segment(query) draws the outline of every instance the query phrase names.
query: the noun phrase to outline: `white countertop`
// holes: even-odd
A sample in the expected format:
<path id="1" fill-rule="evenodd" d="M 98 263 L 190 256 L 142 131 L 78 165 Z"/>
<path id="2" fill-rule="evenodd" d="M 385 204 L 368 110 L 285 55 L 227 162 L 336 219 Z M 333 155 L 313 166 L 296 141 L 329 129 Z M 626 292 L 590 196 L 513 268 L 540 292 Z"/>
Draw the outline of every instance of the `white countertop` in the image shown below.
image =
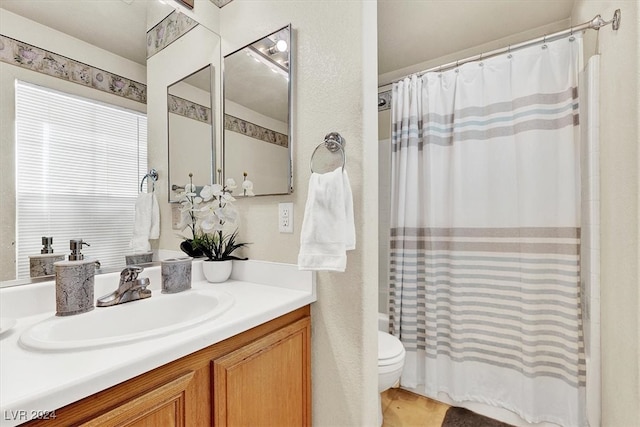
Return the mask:
<path id="1" fill-rule="evenodd" d="M 13 426 L 24 422 L 40 413 L 54 410 L 233 336 L 316 301 L 315 278 L 312 272 L 300 271 L 293 265 L 256 261 L 235 262 L 231 279 L 225 283 L 215 284 L 206 282 L 202 275 L 200 261 L 193 261 L 193 290 L 225 291 L 235 297 L 234 305 L 219 316 L 184 330 L 167 335 L 98 349 L 48 352 L 24 349 L 18 342 L 21 333 L 30 326 L 55 315 L 55 288 L 53 282 L 42 283 L 0 289 L 0 316 L 7 318 L 16 318 L 16 324 L 12 329 L 0 335 L 0 426 Z M 119 273 L 96 276 L 95 293 L 96 298 L 115 290 L 118 284 Z M 139 277 L 150 277 L 153 296 L 160 294 L 160 266 L 146 268 Z M 109 308 L 97 308 L 94 310 L 109 310 Z M 136 304 L 145 304 L 143 299 Z"/>

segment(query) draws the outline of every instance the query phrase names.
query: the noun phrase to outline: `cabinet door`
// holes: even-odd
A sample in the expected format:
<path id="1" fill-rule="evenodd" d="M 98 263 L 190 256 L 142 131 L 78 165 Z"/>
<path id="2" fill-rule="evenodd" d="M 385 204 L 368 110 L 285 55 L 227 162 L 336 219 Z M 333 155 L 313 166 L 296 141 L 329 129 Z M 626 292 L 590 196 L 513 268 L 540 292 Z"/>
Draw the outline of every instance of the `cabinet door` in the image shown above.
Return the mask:
<path id="1" fill-rule="evenodd" d="M 265 426 L 307 426 L 311 424 L 310 339 L 310 319 L 305 318 L 261 338 L 233 352 L 213 361 L 214 403 L 214 418 L 216 427 L 229 426 L 237 427 L 244 426 L 252 427 Z"/>
<path id="2" fill-rule="evenodd" d="M 79 425 L 82 426 L 104 426 L 155 427 L 159 426 L 168 427 L 183 427 L 193 425 L 190 414 L 187 410 L 187 403 L 189 388 L 193 386 L 194 372 L 192 371 L 182 375 L 115 408 Z"/>

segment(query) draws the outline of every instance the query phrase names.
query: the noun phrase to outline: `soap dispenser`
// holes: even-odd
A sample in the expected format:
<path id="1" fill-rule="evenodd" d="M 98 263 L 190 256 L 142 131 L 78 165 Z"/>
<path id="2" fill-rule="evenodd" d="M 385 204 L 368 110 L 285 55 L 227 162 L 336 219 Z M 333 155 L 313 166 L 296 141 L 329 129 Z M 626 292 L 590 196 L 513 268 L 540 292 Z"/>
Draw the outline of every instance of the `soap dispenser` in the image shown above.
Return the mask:
<path id="1" fill-rule="evenodd" d="M 83 313 L 94 309 L 94 280 L 96 264 L 94 260 L 85 260 L 81 250 L 83 245 L 91 246 L 80 239 L 70 240 L 70 245 L 71 253 L 66 261 L 59 261 L 54 264 L 56 279 L 56 316 L 66 316 Z"/>
<path id="2" fill-rule="evenodd" d="M 43 247 L 41 250 L 41 254 L 29 256 L 30 270 L 30 277 L 34 277 L 49 276 L 54 274 L 54 264 L 55 262 L 64 260 L 64 255 L 54 254 L 54 251 L 52 247 L 53 238 L 51 237 L 42 236 L 42 243 Z"/>

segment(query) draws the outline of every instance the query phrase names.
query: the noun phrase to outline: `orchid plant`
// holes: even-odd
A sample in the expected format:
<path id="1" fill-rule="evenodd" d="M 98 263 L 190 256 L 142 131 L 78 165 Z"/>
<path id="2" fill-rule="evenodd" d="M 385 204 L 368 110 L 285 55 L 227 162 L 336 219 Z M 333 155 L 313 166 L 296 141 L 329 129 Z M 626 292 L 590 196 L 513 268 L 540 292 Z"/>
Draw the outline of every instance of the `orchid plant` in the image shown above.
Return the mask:
<path id="1" fill-rule="evenodd" d="M 183 192 L 179 194 L 181 206 L 181 219 L 177 227 L 183 231 L 189 229 L 192 238 L 181 244 L 181 249 L 190 255 L 195 256 L 204 255 L 210 260 L 221 260 L 242 259 L 232 255 L 234 251 L 247 245 L 247 243 L 237 243 L 238 228 L 229 233 L 229 225 L 233 226 L 237 225 L 238 212 L 233 203 L 236 199 L 232 196 L 232 192 L 238 186 L 232 178 L 227 179 L 224 185 L 219 184 L 205 185 L 198 194 L 196 186 L 192 182 L 192 174 L 189 174 L 190 182 L 185 185 Z M 249 196 L 253 195 L 253 183 L 247 179 L 245 173 L 242 187 L 244 195 Z M 217 174 L 222 175 L 219 169 Z"/>

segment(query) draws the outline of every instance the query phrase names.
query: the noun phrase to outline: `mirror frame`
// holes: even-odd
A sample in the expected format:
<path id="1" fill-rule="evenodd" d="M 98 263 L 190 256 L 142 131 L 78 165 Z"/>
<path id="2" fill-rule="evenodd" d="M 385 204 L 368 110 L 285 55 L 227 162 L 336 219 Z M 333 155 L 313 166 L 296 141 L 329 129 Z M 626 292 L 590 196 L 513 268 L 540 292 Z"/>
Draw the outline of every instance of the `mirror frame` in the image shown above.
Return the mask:
<path id="1" fill-rule="evenodd" d="M 288 88 L 287 101 L 288 105 L 287 109 L 288 155 L 288 187 L 286 192 L 279 193 L 255 194 L 255 196 L 262 196 L 285 195 L 292 194 L 294 190 L 293 181 L 293 106 L 292 104 L 293 98 L 294 65 L 294 57 L 293 52 L 295 47 L 295 43 L 292 26 L 289 24 L 280 28 L 233 51 L 228 54 L 223 56 L 222 61 L 222 118 L 221 122 L 222 128 L 221 160 L 222 176 L 222 182 L 226 182 L 227 177 L 226 174 L 225 155 L 226 149 L 225 124 L 226 111 L 225 80 L 225 59 L 230 56 L 240 52 L 246 48 L 266 38 L 283 30 L 287 29 L 289 34 L 289 48 L 287 53 L 288 67 Z M 255 184 L 257 177 L 250 177 Z M 243 197 L 243 195 L 234 195 L 234 197 Z"/>
<path id="2" fill-rule="evenodd" d="M 169 91 L 171 87 L 210 67 L 210 109 L 211 141 L 210 174 L 207 181 L 202 185 L 212 184 L 216 184 L 216 163 L 217 159 L 216 152 L 216 128 L 215 119 L 216 115 L 215 108 L 215 65 L 210 63 L 174 82 L 167 86 L 167 169 L 168 203 L 177 203 L 180 201 L 172 197 L 175 193 L 174 186 L 181 184 L 171 181 L 171 154 L 170 121 L 170 112 L 168 106 L 168 98 L 170 95 Z"/>

